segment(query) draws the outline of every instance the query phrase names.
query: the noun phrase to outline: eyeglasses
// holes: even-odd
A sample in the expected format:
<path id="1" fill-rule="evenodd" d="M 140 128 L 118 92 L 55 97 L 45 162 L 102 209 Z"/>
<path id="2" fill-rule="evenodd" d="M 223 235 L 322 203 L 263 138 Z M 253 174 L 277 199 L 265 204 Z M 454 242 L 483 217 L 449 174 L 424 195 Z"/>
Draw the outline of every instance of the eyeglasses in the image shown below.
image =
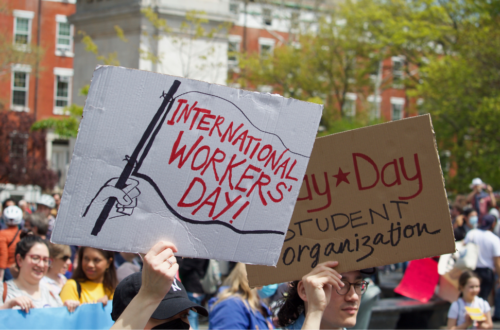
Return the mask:
<path id="1" fill-rule="evenodd" d="M 70 256 L 65 256 L 58 258 L 62 260 L 65 262 L 67 262 L 70 258 Z"/>
<path id="2" fill-rule="evenodd" d="M 40 262 L 41 261 L 47 265 L 50 265 L 50 258 L 48 257 L 43 257 L 39 255 L 28 255 L 33 263 L 35 264 L 39 264 Z"/>
<path id="3" fill-rule="evenodd" d="M 369 283 L 367 281 L 363 281 L 355 283 L 351 283 L 346 281 L 342 281 L 345 285 L 338 290 L 337 289 L 337 293 L 341 295 L 346 295 L 350 290 L 351 286 L 353 286 L 355 291 L 358 295 L 361 295 L 365 293 L 367 289 Z"/>

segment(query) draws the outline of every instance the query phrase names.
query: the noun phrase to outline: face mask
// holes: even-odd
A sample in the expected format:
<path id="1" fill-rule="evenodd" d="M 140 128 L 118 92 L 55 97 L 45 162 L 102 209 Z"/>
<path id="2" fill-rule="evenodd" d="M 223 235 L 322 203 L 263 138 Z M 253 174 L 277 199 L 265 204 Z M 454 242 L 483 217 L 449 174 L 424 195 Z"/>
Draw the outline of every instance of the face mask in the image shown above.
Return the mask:
<path id="1" fill-rule="evenodd" d="M 469 222 L 471 226 L 476 227 L 478 223 L 478 217 L 476 216 L 471 217 L 469 218 Z"/>
<path id="2" fill-rule="evenodd" d="M 189 329 L 190 327 L 190 325 L 179 318 L 169 322 L 163 323 L 159 325 L 152 328 L 153 329 Z"/>
<path id="3" fill-rule="evenodd" d="M 259 297 L 263 299 L 266 298 L 273 296 L 277 290 L 278 286 L 278 284 L 271 284 L 273 285 L 268 285 L 263 287 L 260 289 L 258 289 L 258 293 Z"/>

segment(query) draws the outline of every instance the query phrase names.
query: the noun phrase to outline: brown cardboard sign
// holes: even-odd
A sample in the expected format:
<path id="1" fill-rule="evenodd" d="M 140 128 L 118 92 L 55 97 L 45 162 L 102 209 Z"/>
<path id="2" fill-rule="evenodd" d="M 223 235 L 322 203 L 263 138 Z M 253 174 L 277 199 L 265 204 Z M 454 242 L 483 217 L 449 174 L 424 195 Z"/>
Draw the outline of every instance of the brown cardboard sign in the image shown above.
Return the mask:
<path id="1" fill-rule="evenodd" d="M 281 253 L 277 267 L 247 265 L 249 282 L 253 286 L 257 286 L 300 279 L 319 263 L 330 260 L 340 261 L 336 271 L 343 272 L 455 252 L 455 246 L 444 183 L 434 136 L 430 114 L 336 134 L 316 139 L 315 143 Z"/>

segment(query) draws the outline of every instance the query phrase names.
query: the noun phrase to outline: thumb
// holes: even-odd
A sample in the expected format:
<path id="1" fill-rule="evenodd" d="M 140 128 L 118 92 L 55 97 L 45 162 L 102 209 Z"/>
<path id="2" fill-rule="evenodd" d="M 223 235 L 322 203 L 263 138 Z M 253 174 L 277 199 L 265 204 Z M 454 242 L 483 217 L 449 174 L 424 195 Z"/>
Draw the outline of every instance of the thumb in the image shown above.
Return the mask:
<path id="1" fill-rule="evenodd" d="M 111 186 L 105 186 L 107 187 L 103 188 L 99 195 L 99 200 L 104 201 L 110 198 L 111 197 L 115 197 L 117 200 L 119 204 L 126 206 L 131 204 L 132 200 L 121 190 L 115 187 Z"/>

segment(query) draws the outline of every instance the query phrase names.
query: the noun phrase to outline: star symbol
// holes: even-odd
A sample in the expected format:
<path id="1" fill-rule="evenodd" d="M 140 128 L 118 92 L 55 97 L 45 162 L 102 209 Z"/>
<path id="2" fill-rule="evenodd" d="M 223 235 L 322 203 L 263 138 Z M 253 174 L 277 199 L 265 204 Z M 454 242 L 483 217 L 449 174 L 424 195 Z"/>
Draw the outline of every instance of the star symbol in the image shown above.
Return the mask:
<path id="1" fill-rule="evenodd" d="M 349 172 L 343 172 L 339 166 L 339 169 L 338 174 L 332 176 L 335 177 L 337 179 L 336 186 L 337 187 L 341 182 L 345 182 L 348 184 L 350 184 L 349 179 L 348 181 L 347 176 L 351 173 Z"/>

